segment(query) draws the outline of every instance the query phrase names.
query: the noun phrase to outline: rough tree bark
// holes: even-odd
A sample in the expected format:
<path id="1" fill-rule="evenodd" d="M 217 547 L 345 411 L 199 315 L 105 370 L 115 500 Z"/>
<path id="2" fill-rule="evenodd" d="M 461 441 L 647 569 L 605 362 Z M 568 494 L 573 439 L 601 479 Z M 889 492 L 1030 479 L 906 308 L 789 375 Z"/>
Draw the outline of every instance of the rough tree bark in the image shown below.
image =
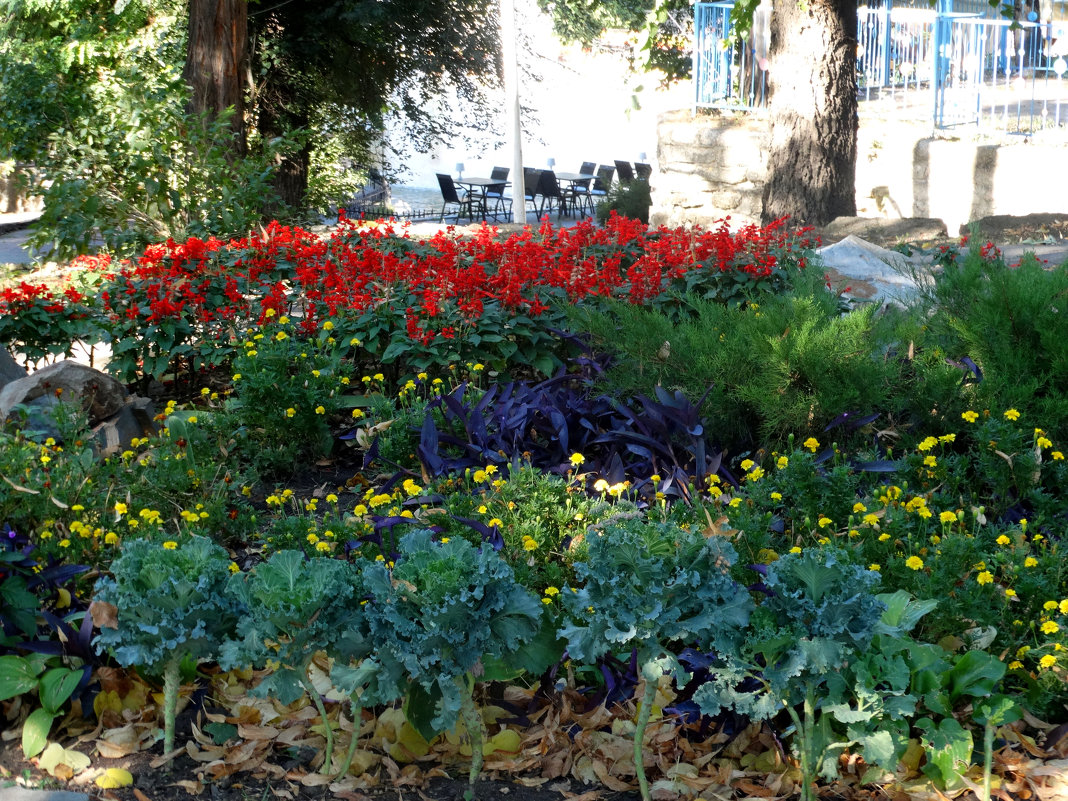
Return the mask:
<path id="1" fill-rule="evenodd" d="M 187 58 L 183 76 L 192 89 L 191 111 L 195 113 L 207 113 L 212 119 L 228 108 L 233 107 L 235 112 L 230 120 L 234 135 L 234 150 L 238 156 L 245 152 L 244 96 L 248 45 L 247 24 L 247 0 L 190 0 Z"/>
<path id="2" fill-rule="evenodd" d="M 766 223 L 789 214 L 795 222 L 822 226 L 838 216 L 856 215 L 855 184 L 858 121 L 857 117 L 856 46 L 857 15 L 856 0 L 776 0 L 770 23 L 771 35 L 769 54 L 771 127 L 767 182 L 764 190 L 762 219 Z"/>

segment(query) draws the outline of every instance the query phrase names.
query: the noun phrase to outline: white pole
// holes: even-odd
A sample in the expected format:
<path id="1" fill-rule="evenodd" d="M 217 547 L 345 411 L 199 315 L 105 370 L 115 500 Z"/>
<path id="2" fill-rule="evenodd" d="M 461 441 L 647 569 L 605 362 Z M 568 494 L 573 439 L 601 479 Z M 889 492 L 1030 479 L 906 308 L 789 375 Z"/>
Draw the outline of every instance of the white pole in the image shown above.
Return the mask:
<path id="1" fill-rule="evenodd" d="M 513 222 L 522 224 L 526 222 L 525 188 L 522 153 L 522 129 L 520 113 L 518 59 L 516 36 L 515 0 L 500 0 L 500 19 L 504 82 L 506 99 L 505 103 L 506 113 L 510 116 L 509 125 L 513 156 L 511 171 L 511 180 L 513 200 Z"/>

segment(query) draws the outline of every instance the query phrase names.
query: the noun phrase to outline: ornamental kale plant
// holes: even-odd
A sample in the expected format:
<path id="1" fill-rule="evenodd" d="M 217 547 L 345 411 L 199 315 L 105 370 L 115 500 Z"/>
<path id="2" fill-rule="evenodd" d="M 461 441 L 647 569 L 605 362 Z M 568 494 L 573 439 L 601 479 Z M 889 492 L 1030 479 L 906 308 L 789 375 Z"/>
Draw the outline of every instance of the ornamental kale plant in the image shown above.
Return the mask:
<path id="1" fill-rule="evenodd" d="M 400 540 L 400 555 L 392 569 L 382 562 L 370 562 L 364 569 L 365 587 L 371 598 L 365 608 L 370 640 L 376 644 L 380 666 L 379 686 L 410 680 L 413 690 L 429 694 L 433 712 L 428 726 L 439 732 L 451 728 L 461 714 L 473 747 L 467 798 L 471 798 L 482 761 L 482 722 L 471 695 L 472 674 L 479 671 L 482 656 L 508 657 L 535 637 L 541 620 L 541 603 L 515 580 L 511 567 L 489 546 L 478 550 L 462 538 L 451 538 L 446 542 L 435 542 L 429 530 L 415 530 Z"/>
<path id="2" fill-rule="evenodd" d="M 139 540 L 128 543 L 112 565 L 112 576 L 101 578 L 96 585 L 92 614 L 101 631 L 95 642 L 98 648 L 109 650 L 120 665 L 138 667 L 153 673 L 162 673 L 164 682 L 164 753 L 171 753 L 174 745 L 174 721 L 180 677 L 179 668 L 183 660 L 201 661 L 216 658 L 221 642 L 231 635 L 241 611 L 240 605 L 226 592 L 230 562 L 227 551 L 206 538 L 192 537 L 179 544 Z"/>
<path id="3" fill-rule="evenodd" d="M 642 757 L 643 736 L 661 675 L 671 673 L 681 687 L 687 674 L 674 654 L 676 650 L 693 643 L 718 653 L 735 653 L 753 607 L 748 592 L 729 576 L 737 554 L 727 540 L 670 524 L 632 520 L 609 526 L 588 536 L 588 560 L 574 566 L 582 588 L 562 593 L 570 621 L 560 629 L 572 659 L 590 663 L 612 651 L 636 649 L 646 689 L 640 703 L 634 743 L 634 762 L 643 799 L 650 798 Z"/>
<path id="4" fill-rule="evenodd" d="M 330 773 L 333 748 L 333 736 L 322 700 L 308 677 L 308 668 L 316 652 L 325 651 L 331 656 L 348 658 L 365 656 L 370 649 L 365 633 L 359 601 L 362 595 L 357 568 L 348 562 L 326 558 L 307 559 L 299 550 L 278 551 L 247 574 L 235 574 L 228 583 L 231 594 L 247 612 L 237 624 L 237 637 L 223 643 L 219 664 L 225 669 L 250 665 L 261 667 L 269 664 L 275 669 L 253 690 L 255 695 L 275 697 L 287 706 L 307 691 L 319 711 L 325 728 L 326 744 L 324 771 Z"/>
<path id="5" fill-rule="evenodd" d="M 750 628 L 740 650 L 723 652 L 726 664 L 715 672 L 710 682 L 697 690 L 693 698 L 705 714 L 715 714 L 727 706 L 757 719 L 769 719 L 785 707 L 796 727 L 805 801 L 814 798 L 813 782 L 818 764 L 830 745 L 825 731 L 816 729 L 817 705 L 842 704 L 841 697 L 830 693 L 833 678 L 869 647 L 886 605 L 873 594 L 879 582 L 878 573 L 850 564 L 848 556 L 837 551 L 814 549 L 788 554 L 766 567 L 765 588 L 768 594 L 752 615 Z M 854 739 L 864 745 L 863 756 L 873 762 L 886 762 L 886 755 L 874 747 L 882 742 L 859 733 Z M 848 706 L 842 710 L 843 722 L 848 722 Z M 803 705 L 800 716 L 794 707 Z"/>

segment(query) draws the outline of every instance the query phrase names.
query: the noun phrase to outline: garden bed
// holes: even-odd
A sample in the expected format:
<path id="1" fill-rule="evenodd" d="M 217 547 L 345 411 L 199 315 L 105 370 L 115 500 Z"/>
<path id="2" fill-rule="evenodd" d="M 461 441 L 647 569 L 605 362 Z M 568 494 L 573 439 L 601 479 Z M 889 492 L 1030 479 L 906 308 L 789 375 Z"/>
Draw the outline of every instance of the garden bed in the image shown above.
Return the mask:
<path id="1" fill-rule="evenodd" d="M 23 284 L 3 292 L 0 338 L 33 361 L 60 357 L 74 340 L 111 345 L 109 371 L 135 392 L 157 387 L 156 429 L 102 455 L 75 403 L 16 414 L 0 434 L 0 519 L 6 550 L 2 699 L 6 730 L 23 732 L 21 747 L 53 774 L 91 781 L 123 759 L 140 768 L 175 735 L 182 792 L 300 797 L 452 793 L 470 764 L 471 738 L 487 743 L 482 778 L 507 782 L 514 797 L 738 796 L 780 797 L 795 793 L 843 796 L 987 793 L 1052 800 L 1064 796 L 1068 583 L 1063 555 L 1068 424 L 1068 330 L 1059 306 L 1068 274 L 1027 261 L 1010 270 L 992 247 L 938 250 L 939 278 L 908 308 L 879 308 L 842 298 L 814 263 L 807 234 L 780 226 L 710 231 L 656 230 L 615 217 L 607 225 L 415 240 L 394 227 L 343 225 L 326 239 L 276 225 L 248 241 L 163 243 L 130 264 L 88 259 L 66 285 Z M 186 710 L 176 731 L 164 724 L 171 703 Z M 91 753 L 64 768 L 64 746 Z"/>

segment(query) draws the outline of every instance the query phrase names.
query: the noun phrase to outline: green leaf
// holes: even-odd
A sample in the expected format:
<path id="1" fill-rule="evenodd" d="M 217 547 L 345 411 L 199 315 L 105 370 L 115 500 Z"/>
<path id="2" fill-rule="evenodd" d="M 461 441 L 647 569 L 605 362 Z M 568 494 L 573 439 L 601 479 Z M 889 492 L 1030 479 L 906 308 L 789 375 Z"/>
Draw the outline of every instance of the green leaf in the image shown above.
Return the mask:
<path id="1" fill-rule="evenodd" d="M 417 683 L 413 682 L 410 686 L 403 707 L 405 717 L 415 730 L 429 742 L 442 732 L 434 724 L 436 708 L 442 701 L 442 694 L 439 686 L 436 682 L 428 689 Z"/>
<path id="2" fill-rule="evenodd" d="M 1002 726 L 1019 720 L 1023 715 L 1023 711 L 1013 698 L 1005 695 L 997 694 L 975 705 L 972 717 L 975 722 L 985 725 L 996 726 Z"/>
<path id="3" fill-rule="evenodd" d="M 915 727 L 924 732 L 923 743 L 927 753 L 928 760 L 922 769 L 925 774 L 941 784 L 948 791 L 954 790 L 963 784 L 962 775 L 968 769 L 973 748 L 972 735 L 954 718 L 948 717 L 935 724 L 929 717 L 916 721 Z"/>
<path id="4" fill-rule="evenodd" d="M 31 712 L 23 726 L 22 739 L 22 747 L 25 758 L 29 759 L 35 757 L 43 751 L 47 743 L 47 738 L 56 715 L 43 708 L 39 708 Z"/>
<path id="5" fill-rule="evenodd" d="M 25 658 L 14 655 L 0 656 L 0 702 L 31 691 L 37 688 L 38 684 L 37 672 L 31 662 Z"/>
<path id="6" fill-rule="evenodd" d="M 204 725 L 204 730 L 208 732 L 212 737 L 213 741 L 216 745 L 222 745 L 229 740 L 237 736 L 238 732 L 237 726 L 229 723 L 212 722 Z"/>
<path id="7" fill-rule="evenodd" d="M 894 770 L 897 762 L 895 745 L 891 733 L 884 730 L 861 734 L 850 731 L 849 737 L 855 740 L 861 745 L 863 758 L 870 764 L 878 765 L 887 770 Z"/>
<path id="8" fill-rule="evenodd" d="M 998 681 L 1004 676 L 1007 668 L 1004 662 L 986 651 L 973 650 L 965 652 L 949 672 L 947 683 L 951 702 L 955 703 L 965 696 L 982 697 L 990 695 Z"/>
<path id="9" fill-rule="evenodd" d="M 63 705 L 70 697 L 78 685 L 83 675 L 83 671 L 64 667 L 56 667 L 47 671 L 40 679 L 39 695 L 43 707 L 52 713 L 58 713 Z"/>

